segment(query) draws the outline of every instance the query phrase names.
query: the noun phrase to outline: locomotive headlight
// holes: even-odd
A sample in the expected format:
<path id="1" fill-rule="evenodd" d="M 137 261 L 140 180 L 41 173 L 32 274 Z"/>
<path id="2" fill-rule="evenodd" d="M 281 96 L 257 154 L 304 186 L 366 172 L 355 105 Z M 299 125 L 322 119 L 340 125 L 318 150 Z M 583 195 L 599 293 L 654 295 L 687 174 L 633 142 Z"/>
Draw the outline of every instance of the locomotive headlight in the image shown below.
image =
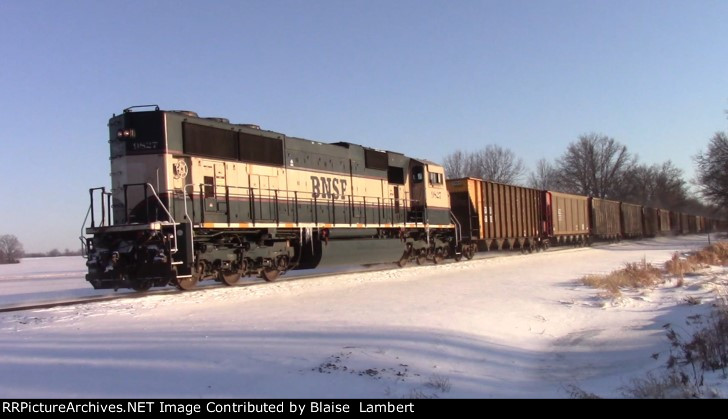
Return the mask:
<path id="1" fill-rule="evenodd" d="M 117 132 L 117 137 L 118 139 L 129 138 L 135 138 L 135 130 L 133 129 L 119 129 Z"/>

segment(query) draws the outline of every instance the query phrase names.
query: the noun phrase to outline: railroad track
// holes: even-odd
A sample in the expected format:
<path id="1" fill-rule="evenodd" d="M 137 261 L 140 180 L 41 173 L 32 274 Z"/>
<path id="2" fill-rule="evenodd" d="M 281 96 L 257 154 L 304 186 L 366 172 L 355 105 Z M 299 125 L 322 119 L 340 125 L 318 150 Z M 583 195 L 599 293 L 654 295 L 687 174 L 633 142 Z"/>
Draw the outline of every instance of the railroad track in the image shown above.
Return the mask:
<path id="1" fill-rule="evenodd" d="M 219 283 L 204 284 L 192 290 L 182 291 L 171 287 L 141 292 L 133 292 L 95 296 L 89 296 L 59 301 L 47 301 L 28 304 L 17 304 L 0 307 L 0 313 L 34 310 L 76 305 L 80 305 L 126 299 L 134 299 L 155 296 L 196 293 L 214 289 L 256 286 L 261 286 L 271 283 L 254 277 L 251 281 L 242 281 L 236 285 L 230 286 Z M 320 272 L 297 275 L 294 270 L 292 275 L 280 277 L 275 283 L 288 282 L 316 278 L 321 278 L 349 274 L 382 272 L 391 270 L 406 269 L 420 265 L 412 264 L 400 269 L 394 262 L 391 266 L 383 264 L 380 266 L 361 269 L 330 272 Z M 441 264 L 445 265 L 455 263 L 468 263 L 486 259 L 521 255 L 521 252 L 513 251 L 492 251 L 477 253 L 472 260 L 464 259 L 458 262 L 450 259 Z M 560 247 L 549 249 L 549 252 L 573 251 L 587 248 Z"/>

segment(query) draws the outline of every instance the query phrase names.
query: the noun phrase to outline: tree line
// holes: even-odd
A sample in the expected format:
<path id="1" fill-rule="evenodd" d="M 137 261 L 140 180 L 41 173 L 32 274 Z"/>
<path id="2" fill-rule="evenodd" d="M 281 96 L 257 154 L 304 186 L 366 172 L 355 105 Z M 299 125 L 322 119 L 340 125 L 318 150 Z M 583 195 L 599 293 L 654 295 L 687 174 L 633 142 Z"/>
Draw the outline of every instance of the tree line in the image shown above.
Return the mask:
<path id="1" fill-rule="evenodd" d="M 24 254 L 23 247 L 15 235 L 2 235 L 0 238 L 0 264 L 19 263 Z"/>
<path id="2" fill-rule="evenodd" d="M 580 135 L 575 142 L 570 143 L 562 155 L 553 161 L 542 159 L 538 161 L 535 168 L 528 175 L 523 161 L 510 150 L 494 145 L 489 145 L 476 152 L 455 151 L 444 158 L 443 163 L 448 178 L 473 177 L 497 182 L 635 203 L 647 206 L 688 212 L 709 216 L 725 216 L 728 205 L 728 134 L 718 132 L 710 141 L 707 149 L 694 157 L 698 176 L 693 182 L 698 189 L 699 195 L 712 205 L 706 205 L 690 193 L 683 171 L 670 161 L 651 165 L 640 163 L 636 155 L 631 154 L 627 147 L 609 136 L 593 133 Z"/>
<path id="3" fill-rule="evenodd" d="M 82 254 L 81 250 L 74 250 L 66 249 L 63 251 L 56 249 L 46 252 L 42 252 L 28 253 L 24 252 L 23 246 L 16 236 L 8 234 L 4 235 L 0 235 L 0 264 L 8 264 L 19 263 L 21 258 L 46 257 L 69 256 L 79 256 Z"/>

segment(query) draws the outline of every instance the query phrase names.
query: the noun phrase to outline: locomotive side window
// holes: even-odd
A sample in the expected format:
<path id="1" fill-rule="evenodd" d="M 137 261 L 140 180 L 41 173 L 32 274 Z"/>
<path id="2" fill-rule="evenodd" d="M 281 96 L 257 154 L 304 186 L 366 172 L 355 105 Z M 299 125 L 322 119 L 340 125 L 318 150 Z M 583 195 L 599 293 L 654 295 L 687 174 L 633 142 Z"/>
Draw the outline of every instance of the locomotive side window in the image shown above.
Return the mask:
<path id="1" fill-rule="evenodd" d="M 424 171 L 422 166 L 417 166 L 413 168 L 412 173 L 412 179 L 414 183 L 419 183 L 423 181 L 424 179 Z"/>

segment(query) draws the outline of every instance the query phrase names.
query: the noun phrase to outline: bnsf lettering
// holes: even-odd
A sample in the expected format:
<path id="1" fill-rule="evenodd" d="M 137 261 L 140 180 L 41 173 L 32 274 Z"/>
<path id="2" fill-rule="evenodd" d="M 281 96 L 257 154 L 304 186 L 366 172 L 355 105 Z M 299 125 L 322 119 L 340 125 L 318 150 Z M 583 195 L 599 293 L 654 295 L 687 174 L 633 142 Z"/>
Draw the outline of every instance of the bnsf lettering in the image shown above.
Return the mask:
<path id="1" fill-rule="evenodd" d="M 322 198 L 345 199 L 346 188 L 348 182 L 344 179 L 321 177 L 311 176 L 312 186 L 312 194 L 313 198 Z"/>

